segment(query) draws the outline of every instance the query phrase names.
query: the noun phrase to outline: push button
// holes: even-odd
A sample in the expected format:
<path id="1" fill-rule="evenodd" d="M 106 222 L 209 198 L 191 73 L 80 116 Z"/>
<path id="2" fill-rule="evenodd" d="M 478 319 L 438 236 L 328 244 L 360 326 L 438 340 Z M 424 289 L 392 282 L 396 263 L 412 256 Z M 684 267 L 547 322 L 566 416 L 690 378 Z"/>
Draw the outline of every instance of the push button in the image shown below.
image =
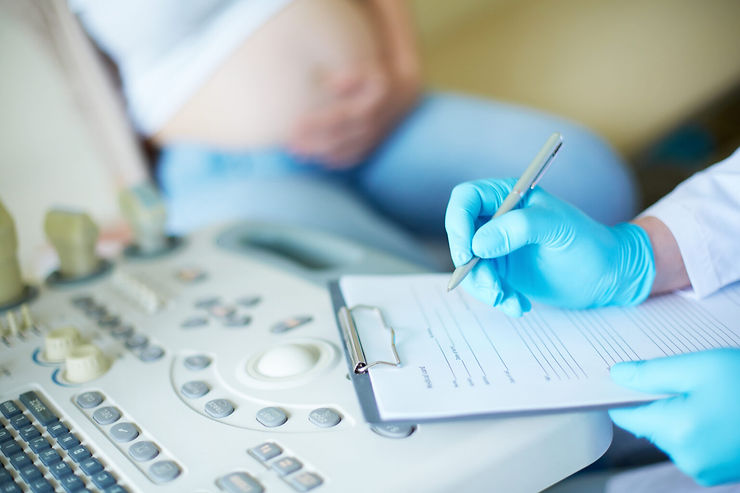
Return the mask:
<path id="1" fill-rule="evenodd" d="M 144 462 L 152 459 L 159 454 L 159 450 L 157 446 L 150 441 L 142 441 L 133 444 L 129 449 L 129 455 L 135 460 L 140 462 Z"/>
<path id="2" fill-rule="evenodd" d="M 258 446 L 248 449 L 248 453 L 254 457 L 258 460 L 262 462 L 266 462 L 275 457 L 281 454 L 283 450 L 276 444 L 272 442 L 266 442 Z"/>
<path id="3" fill-rule="evenodd" d="M 295 489 L 300 492 L 307 492 L 319 486 L 323 483 L 323 479 L 315 473 L 307 472 L 302 472 L 290 478 L 289 483 Z"/>
<path id="4" fill-rule="evenodd" d="M 76 399 L 76 403 L 82 408 L 87 409 L 96 407 L 103 402 L 104 398 L 100 392 L 94 391 L 90 391 L 79 395 Z"/>
<path id="5" fill-rule="evenodd" d="M 335 410 L 328 408 L 319 408 L 312 411 L 309 415 L 309 421 L 315 425 L 322 428 L 328 428 L 336 426 L 341 421 L 341 417 Z"/>
<path id="6" fill-rule="evenodd" d="M 188 398 L 193 399 L 201 397 L 205 395 L 209 392 L 210 388 L 206 382 L 200 381 L 188 381 L 181 387 L 181 391 L 184 396 Z"/>
<path id="7" fill-rule="evenodd" d="M 256 415 L 257 421 L 268 428 L 277 427 L 282 425 L 288 420 L 286 413 L 278 407 L 267 407 L 259 410 Z"/>
<path id="8" fill-rule="evenodd" d="M 168 460 L 164 460 L 153 463 L 149 469 L 151 475 L 157 483 L 161 483 L 168 482 L 176 478 L 181 473 L 180 467 L 175 462 Z"/>
<path id="9" fill-rule="evenodd" d="M 235 472 L 219 478 L 216 482 L 217 486 L 222 490 L 228 493 L 262 493 L 264 489 L 261 484 L 259 484 L 255 478 L 244 472 Z"/>
<path id="10" fill-rule="evenodd" d="M 286 457 L 279 459 L 272 463 L 271 466 L 280 476 L 285 476 L 302 468 L 302 463 L 296 459 L 292 457 Z"/>
<path id="11" fill-rule="evenodd" d="M 206 413 L 215 418 L 222 418 L 230 415 L 234 412 L 234 408 L 233 404 L 229 401 L 225 399 L 215 399 L 206 403 L 205 408 Z"/>

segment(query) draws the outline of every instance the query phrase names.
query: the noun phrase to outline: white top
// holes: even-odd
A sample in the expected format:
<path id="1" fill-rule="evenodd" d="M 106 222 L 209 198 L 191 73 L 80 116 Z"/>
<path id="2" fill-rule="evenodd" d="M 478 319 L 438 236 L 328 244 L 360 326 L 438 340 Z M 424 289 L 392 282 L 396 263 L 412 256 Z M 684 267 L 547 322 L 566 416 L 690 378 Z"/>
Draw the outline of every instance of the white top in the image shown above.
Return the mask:
<path id="1" fill-rule="evenodd" d="M 677 242 L 695 294 L 700 297 L 708 295 L 722 287 L 740 279 L 740 148 L 728 158 L 691 177 L 643 213 L 660 219 L 671 231 Z"/>
<path id="2" fill-rule="evenodd" d="M 117 65 L 121 75 L 129 113 L 137 130 L 146 135 L 154 134 L 197 90 L 227 57 L 253 32 L 293 0 L 68 0 L 70 7 L 78 16 L 85 29 L 98 45 Z"/>

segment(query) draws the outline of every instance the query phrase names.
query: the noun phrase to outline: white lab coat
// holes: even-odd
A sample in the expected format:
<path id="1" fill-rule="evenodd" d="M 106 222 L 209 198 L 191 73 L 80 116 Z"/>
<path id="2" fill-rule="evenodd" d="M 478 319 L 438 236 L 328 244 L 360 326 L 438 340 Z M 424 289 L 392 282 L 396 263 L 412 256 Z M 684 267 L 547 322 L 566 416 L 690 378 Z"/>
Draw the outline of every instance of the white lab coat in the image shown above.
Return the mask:
<path id="1" fill-rule="evenodd" d="M 740 280 L 740 148 L 728 158 L 692 176 L 642 214 L 657 217 L 670 229 L 677 242 L 695 294 L 700 297 L 706 296 L 731 283 Z"/>

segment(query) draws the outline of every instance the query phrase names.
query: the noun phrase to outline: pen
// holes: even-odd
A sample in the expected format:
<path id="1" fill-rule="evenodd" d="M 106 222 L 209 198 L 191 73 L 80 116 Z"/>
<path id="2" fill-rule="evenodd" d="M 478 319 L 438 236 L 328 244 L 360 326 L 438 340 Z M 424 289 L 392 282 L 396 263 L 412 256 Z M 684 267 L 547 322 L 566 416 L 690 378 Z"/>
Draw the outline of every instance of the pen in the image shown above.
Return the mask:
<path id="1" fill-rule="evenodd" d="M 549 167 L 562 145 L 562 138 L 561 134 L 556 132 L 552 134 L 516 183 L 511 191 L 494 214 L 491 220 L 511 210 L 523 197 L 526 192 L 535 187 Z M 477 263 L 480 259 L 474 256 L 471 260 L 455 269 L 450 278 L 447 288 L 448 292 L 456 288 Z"/>

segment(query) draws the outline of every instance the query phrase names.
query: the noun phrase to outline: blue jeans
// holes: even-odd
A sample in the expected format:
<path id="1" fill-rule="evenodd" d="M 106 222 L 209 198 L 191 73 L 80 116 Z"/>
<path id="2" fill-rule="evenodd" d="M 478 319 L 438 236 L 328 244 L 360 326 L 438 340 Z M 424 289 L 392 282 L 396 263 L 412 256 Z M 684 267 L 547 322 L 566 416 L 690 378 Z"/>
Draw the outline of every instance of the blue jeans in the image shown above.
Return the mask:
<path id="1" fill-rule="evenodd" d="M 246 153 L 225 152 L 189 144 L 180 144 L 164 149 L 158 165 L 158 178 L 169 206 L 169 226 L 173 232 L 182 234 L 209 223 L 240 218 L 298 224 L 338 234 L 416 261 L 431 263 L 418 239 L 425 243 L 444 241 L 444 212 L 451 189 L 460 182 L 482 178 L 519 176 L 551 133 L 558 130 L 564 137 L 564 144 L 554 164 L 540 183 L 543 188 L 581 208 L 596 219 L 609 224 L 630 219 L 635 213 L 636 195 L 632 176 L 618 155 L 600 138 L 583 127 L 562 118 L 524 107 L 458 95 L 433 93 L 428 95 L 406 117 L 364 163 L 348 171 L 329 171 L 314 163 L 301 162 L 280 148 Z"/>

